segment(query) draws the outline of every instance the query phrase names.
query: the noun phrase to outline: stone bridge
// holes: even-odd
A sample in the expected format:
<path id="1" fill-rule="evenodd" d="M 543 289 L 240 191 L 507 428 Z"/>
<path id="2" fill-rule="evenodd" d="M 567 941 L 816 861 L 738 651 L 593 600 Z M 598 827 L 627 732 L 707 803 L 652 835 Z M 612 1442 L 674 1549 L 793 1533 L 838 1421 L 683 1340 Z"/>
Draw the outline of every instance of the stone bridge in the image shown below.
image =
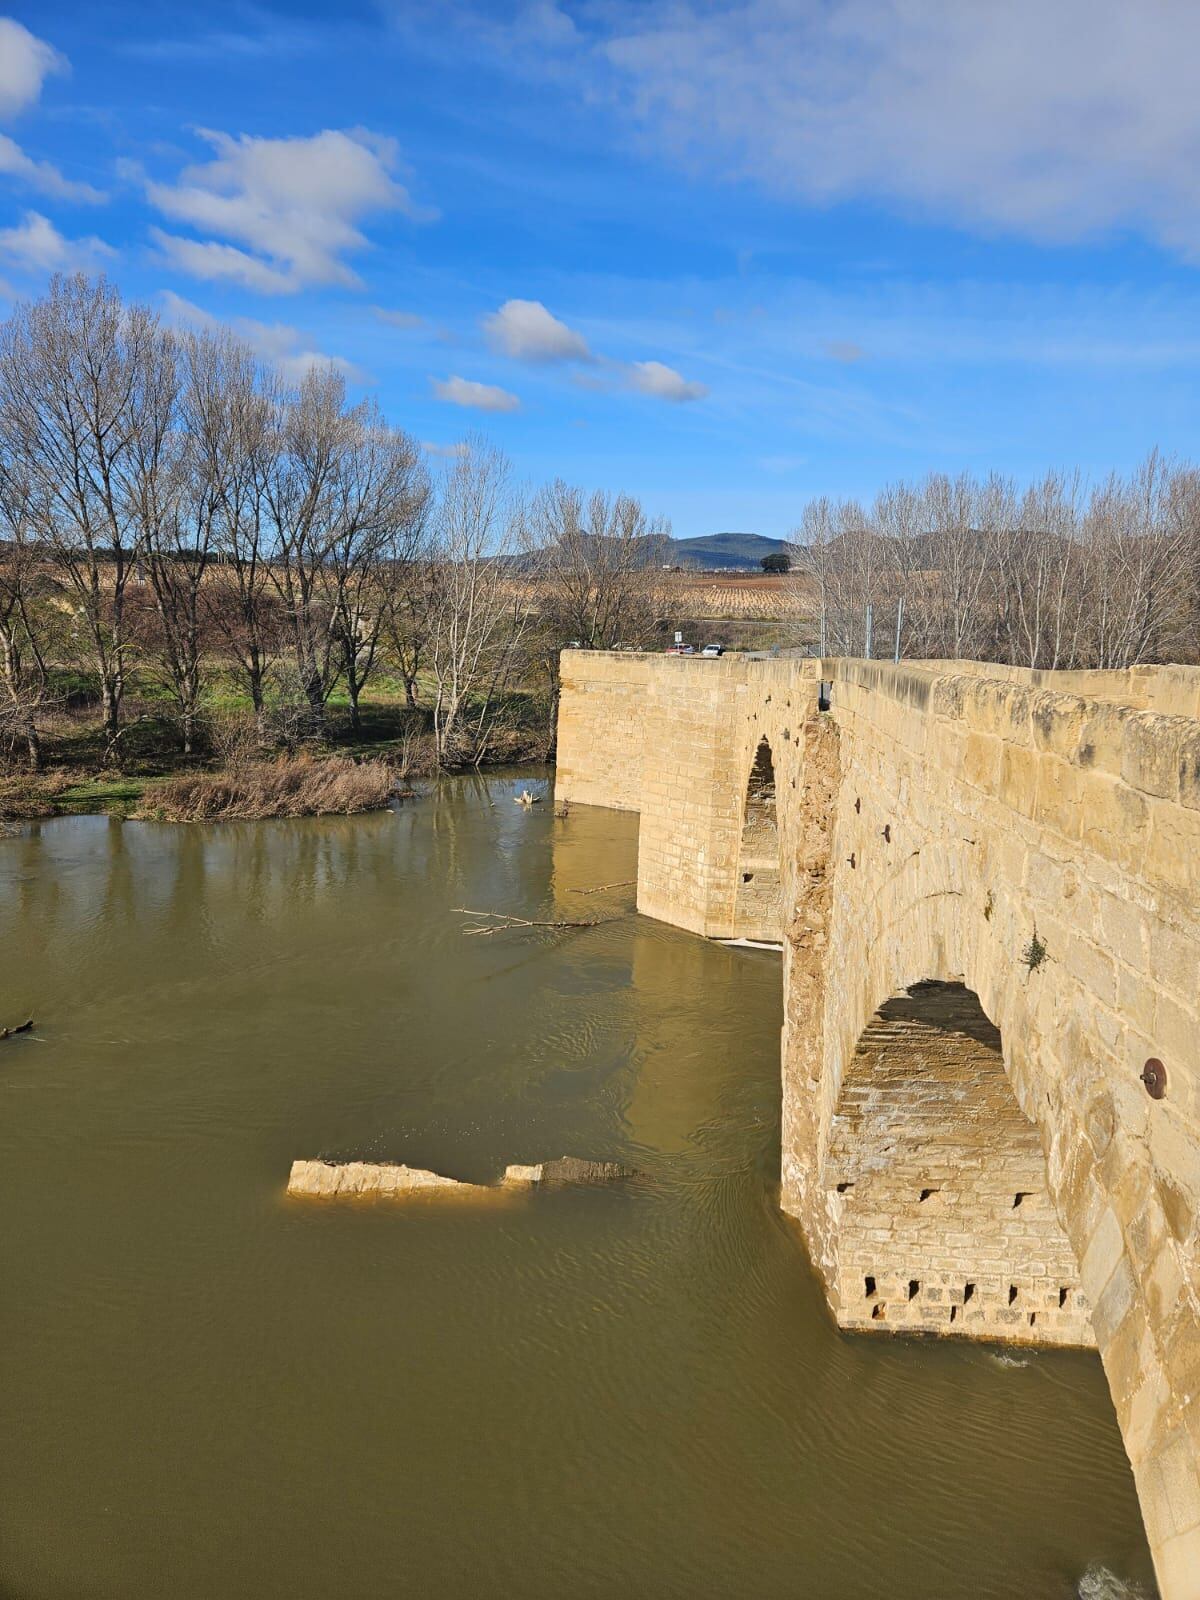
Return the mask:
<path id="1" fill-rule="evenodd" d="M 703 936 L 782 941 L 784 985 L 782 1207 L 796 1219 L 842 1328 L 1096 1347 L 1104 1364 L 1166 1600 L 1200 1597 L 1200 669 L 1051 674 L 956 662 L 893 665 L 859 660 L 689 658 L 567 651 L 563 656 L 557 788 L 560 800 L 639 811 L 638 910 Z"/>

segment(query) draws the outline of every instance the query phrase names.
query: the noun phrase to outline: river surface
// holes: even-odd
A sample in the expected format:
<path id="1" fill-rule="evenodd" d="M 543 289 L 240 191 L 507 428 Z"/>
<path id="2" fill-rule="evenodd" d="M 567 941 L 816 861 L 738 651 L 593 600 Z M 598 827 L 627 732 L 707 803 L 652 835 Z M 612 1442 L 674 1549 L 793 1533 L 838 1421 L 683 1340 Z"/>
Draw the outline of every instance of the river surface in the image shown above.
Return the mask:
<path id="1" fill-rule="evenodd" d="M 511 778 L 453 781 L 397 812 L 350 819 L 176 827 L 85 817 L 35 825 L 0 845 L 0 1022 L 37 1015 L 36 1035 L 0 1044 L 0 1595 L 10 1600 L 299 1600 L 332 1595 L 573 1600 L 1036 1600 L 1152 1590 L 1138 1507 L 1098 1360 L 1070 1352 L 999 1358 L 985 1347 L 838 1336 L 791 1225 L 778 1213 L 780 958 L 725 949 L 632 914 L 632 888 L 575 893 L 635 876 L 637 819 L 579 807 L 564 821 L 513 805 Z M 475 1180 L 562 1153 L 624 1160 L 648 1176 L 628 1187 L 552 1192 L 498 1205 L 287 1202 L 283 1188 L 294 1156 L 390 1158 Z M 455 906 L 612 921 L 590 929 L 469 937 Z"/>

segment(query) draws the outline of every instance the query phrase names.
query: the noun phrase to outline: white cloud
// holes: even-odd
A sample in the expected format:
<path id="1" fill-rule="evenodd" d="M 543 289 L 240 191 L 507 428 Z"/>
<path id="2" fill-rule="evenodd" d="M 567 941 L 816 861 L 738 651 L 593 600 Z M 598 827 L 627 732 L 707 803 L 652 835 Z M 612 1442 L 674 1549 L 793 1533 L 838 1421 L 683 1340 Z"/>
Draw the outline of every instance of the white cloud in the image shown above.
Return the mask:
<path id="1" fill-rule="evenodd" d="M 242 250 L 212 241 L 201 242 L 170 234 L 158 228 L 150 228 L 150 235 L 170 264 L 189 275 L 209 281 L 230 282 L 267 294 L 291 292 L 297 286 L 287 274 Z"/>
<path id="2" fill-rule="evenodd" d="M 498 386 L 489 385 L 455 376 L 451 376 L 445 380 L 431 379 L 432 388 L 437 399 L 450 404 L 492 412 L 508 412 L 518 410 L 521 402 L 516 395 Z"/>
<path id="3" fill-rule="evenodd" d="M 0 231 L 0 256 L 18 270 L 32 275 L 94 267 L 101 260 L 115 257 L 115 252 L 101 240 L 93 236 L 79 239 L 66 238 L 43 214 L 28 210 L 19 224 Z"/>
<path id="4" fill-rule="evenodd" d="M 620 0 L 607 10 L 607 35 L 575 60 L 597 89 L 606 80 L 656 149 L 727 177 L 750 177 L 818 203 L 865 197 L 898 202 L 959 223 L 1016 231 L 1043 240 L 1072 240 L 1101 229 L 1133 225 L 1170 247 L 1200 258 L 1200 191 L 1196 179 L 1200 118 L 1194 64 L 1200 51 L 1200 8 L 1191 0 L 1156 0 L 1148 5 L 1095 4 L 1095 0 L 1015 0 L 988 6 L 949 0 L 829 0 L 817 5 L 782 0 Z"/>
<path id="5" fill-rule="evenodd" d="M 52 163 L 32 159 L 7 135 L 0 134 L 0 172 L 17 178 L 35 189 L 59 199 L 89 203 L 101 203 L 107 198 L 102 192 L 87 184 L 66 179 Z"/>
<path id="6" fill-rule="evenodd" d="M 67 71 L 67 62 L 58 52 L 11 18 L 3 17 L 0 21 L 0 116 L 6 120 L 18 114 L 36 102 L 40 95 L 43 82 L 49 74 Z"/>
<path id="7" fill-rule="evenodd" d="M 440 457 L 457 458 L 464 457 L 470 454 L 470 445 L 465 441 L 447 444 L 430 441 L 421 441 L 421 448 L 428 454 Z"/>
<path id="8" fill-rule="evenodd" d="M 68 71 L 68 64 L 64 57 L 13 19 L 0 17 L 0 120 L 10 120 L 37 102 L 46 77 L 52 73 Z M 68 180 L 52 163 L 31 158 L 11 137 L 0 135 L 0 172 L 58 199 L 88 203 L 102 203 L 107 197 L 89 184 Z"/>
<path id="9" fill-rule="evenodd" d="M 294 327 L 279 323 L 267 323 L 244 317 L 222 319 L 169 290 L 161 294 L 166 317 L 170 322 L 202 331 L 231 330 L 252 347 L 262 360 L 273 366 L 288 383 L 297 384 L 314 368 L 333 367 L 350 381 L 363 382 L 368 376 L 346 359 L 307 347 L 308 336 Z"/>
<path id="10" fill-rule="evenodd" d="M 484 332 L 494 348 L 514 358 L 534 362 L 591 361 L 593 357 L 584 337 L 551 314 L 540 301 L 511 299 L 483 319 Z"/>
<path id="11" fill-rule="evenodd" d="M 408 311 L 388 309 L 378 306 L 372 308 L 376 317 L 387 325 L 403 330 L 411 330 L 424 326 L 427 321 L 422 315 Z"/>
<path id="12" fill-rule="evenodd" d="M 676 370 L 658 361 L 650 360 L 632 363 L 628 369 L 629 382 L 638 391 L 674 403 L 681 403 L 703 399 L 708 393 L 707 387 L 701 383 L 688 381 Z"/>
<path id="13" fill-rule="evenodd" d="M 186 168 L 176 184 L 148 183 L 147 198 L 163 215 L 214 237 L 200 244 L 161 232 L 157 240 L 180 267 L 196 276 L 237 281 L 267 293 L 290 292 L 311 284 L 358 285 L 359 279 L 342 257 L 368 245 L 359 223 L 371 213 L 397 209 L 417 221 L 429 218 L 392 174 L 399 160 L 396 142 L 361 129 L 324 131 L 312 137 L 269 138 L 201 131 L 216 153 L 212 160 Z"/>
<path id="14" fill-rule="evenodd" d="M 579 387 L 607 393 L 617 381 L 637 390 L 676 403 L 702 399 L 709 393 L 705 385 L 686 380 L 678 371 L 656 360 L 639 361 L 626 366 L 593 353 L 584 336 L 550 313 L 541 301 L 511 299 L 481 321 L 489 343 L 497 351 L 515 359 L 534 363 L 581 362 L 593 365 L 593 372 L 574 372 L 573 381 Z"/>

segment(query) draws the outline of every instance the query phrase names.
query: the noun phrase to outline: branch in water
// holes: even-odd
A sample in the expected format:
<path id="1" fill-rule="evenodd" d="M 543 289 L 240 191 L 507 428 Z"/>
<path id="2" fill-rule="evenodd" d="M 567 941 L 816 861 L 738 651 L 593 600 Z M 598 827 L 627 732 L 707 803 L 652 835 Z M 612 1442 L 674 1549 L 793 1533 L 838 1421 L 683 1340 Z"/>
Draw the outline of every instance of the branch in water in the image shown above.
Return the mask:
<path id="1" fill-rule="evenodd" d="M 471 910 L 467 908 L 453 908 L 456 913 L 469 916 L 495 919 L 489 924 L 479 924 L 467 927 L 463 930 L 466 935 L 487 935 L 527 928 L 573 929 L 597 926 L 613 918 L 581 920 L 528 919 L 498 912 Z"/>
<path id="2" fill-rule="evenodd" d="M 0 1029 L 0 1041 L 31 1031 L 34 1025 L 34 1020 L 31 1018 L 24 1023 L 11 1028 L 4 1028 Z"/>
<path id="3" fill-rule="evenodd" d="M 565 892 L 577 894 L 588 895 L 604 892 L 608 890 L 635 885 L 637 880 L 622 880 L 593 887 L 572 889 Z"/>

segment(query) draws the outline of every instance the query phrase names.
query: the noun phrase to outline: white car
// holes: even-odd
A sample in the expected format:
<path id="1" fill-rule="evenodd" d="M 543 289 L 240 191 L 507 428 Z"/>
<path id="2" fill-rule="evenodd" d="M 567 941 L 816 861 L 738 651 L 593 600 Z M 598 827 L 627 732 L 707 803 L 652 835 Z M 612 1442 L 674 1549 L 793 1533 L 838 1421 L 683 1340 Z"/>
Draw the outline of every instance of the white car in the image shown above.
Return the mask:
<path id="1" fill-rule="evenodd" d="M 701 656 L 710 658 L 723 656 L 724 651 L 724 647 L 718 644 L 706 644 L 700 652 Z"/>

